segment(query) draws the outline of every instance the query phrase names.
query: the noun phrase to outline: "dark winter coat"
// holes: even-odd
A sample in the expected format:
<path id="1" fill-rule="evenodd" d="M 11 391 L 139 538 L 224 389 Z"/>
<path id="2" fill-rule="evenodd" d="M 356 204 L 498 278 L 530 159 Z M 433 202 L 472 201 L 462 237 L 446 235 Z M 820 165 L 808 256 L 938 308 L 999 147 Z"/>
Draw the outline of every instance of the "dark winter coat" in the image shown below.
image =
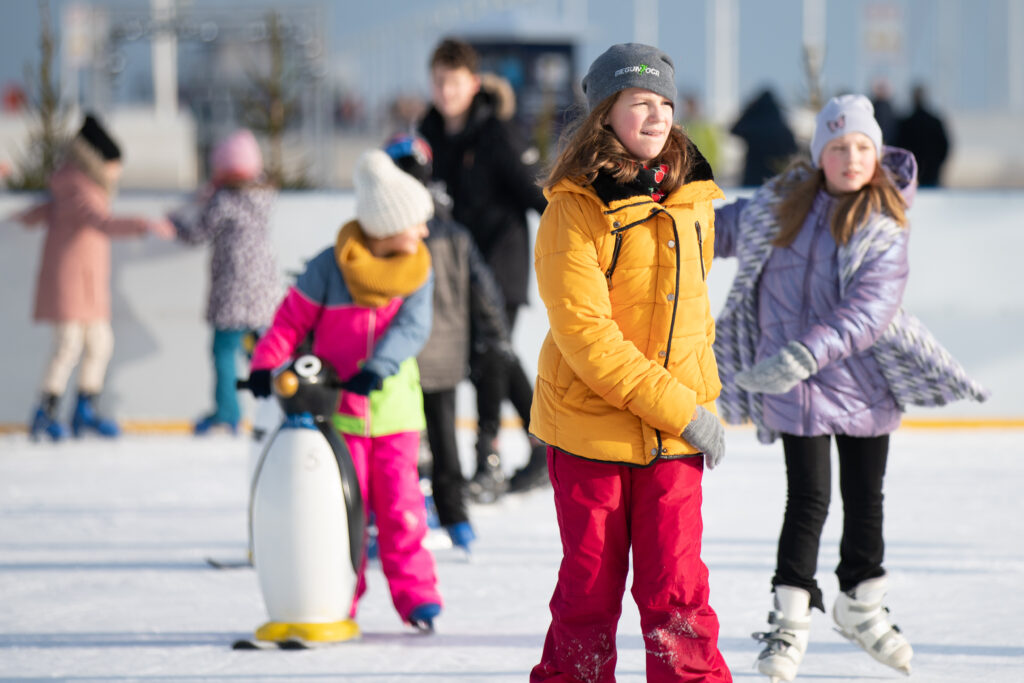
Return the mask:
<path id="1" fill-rule="evenodd" d="M 536 182 L 537 170 L 534 150 L 528 150 L 511 124 L 498 118 L 495 111 L 499 104 L 494 92 L 482 90 L 474 98 L 464 130 L 453 135 L 446 134 L 443 117 L 434 107 L 430 109 L 420 125 L 420 132 L 433 148 L 434 179 L 443 182 L 453 201 L 453 217 L 470 231 L 500 286 L 508 305 L 526 304 L 530 261 L 530 243 L 526 214 L 527 209 L 543 212 L 546 202 Z"/>
<path id="2" fill-rule="evenodd" d="M 269 236 L 270 211 L 277 193 L 267 188 L 232 189 L 221 188 L 193 211 L 180 211 L 172 215 L 171 219 L 178 231 L 178 238 L 188 244 L 212 243 L 209 294 L 206 318 L 215 329 L 260 329 L 270 324 L 276 307 L 283 294 Z"/>
<path id="3" fill-rule="evenodd" d="M 932 187 L 940 185 L 940 173 L 949 151 L 949 141 L 944 124 L 939 118 L 924 108 L 919 106 L 907 117 L 900 121 L 895 144 L 912 152 L 917 159 L 919 171 L 919 185 L 926 187 Z"/>
<path id="4" fill-rule="evenodd" d="M 742 182 L 742 186 L 756 186 L 775 175 L 787 165 L 791 157 L 797 153 L 797 147 L 794 136 L 783 118 L 781 109 L 770 91 L 764 91 L 746 107 L 729 132 L 745 141 L 747 145 Z"/>
<path id="5" fill-rule="evenodd" d="M 452 219 L 444 207 L 437 207 L 434 217 L 428 222 L 429 236 L 425 241 L 430 252 L 435 276 L 433 318 L 430 336 L 417 359 L 423 390 L 429 392 L 452 389 L 467 376 L 471 338 L 480 351 L 509 348 L 509 334 L 505 320 L 504 301 L 499 287 L 468 231 Z"/>

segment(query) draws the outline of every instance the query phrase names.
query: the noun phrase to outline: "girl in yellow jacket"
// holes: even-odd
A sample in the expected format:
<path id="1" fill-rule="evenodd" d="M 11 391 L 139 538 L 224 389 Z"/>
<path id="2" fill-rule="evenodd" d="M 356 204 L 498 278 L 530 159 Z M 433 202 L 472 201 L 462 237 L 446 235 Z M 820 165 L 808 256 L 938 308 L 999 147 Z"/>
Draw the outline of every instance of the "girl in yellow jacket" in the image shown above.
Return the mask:
<path id="1" fill-rule="evenodd" d="M 634 576 L 632 592 L 639 608 L 646 651 L 647 681 L 732 681 L 718 646 L 718 619 L 708 603 L 708 575 L 701 558 L 701 476 L 724 456 L 723 429 L 710 409 L 721 388 L 713 352 L 714 329 L 705 282 L 713 255 L 713 199 L 723 197 L 705 160 L 673 121 L 675 90 L 672 60 L 657 48 L 633 43 L 612 46 L 592 64 L 582 83 L 589 113 L 573 128 L 544 185 L 549 204 L 542 217 L 534 253 L 539 292 L 547 308 L 551 328 L 542 348 L 531 416 L 531 432 L 549 446 L 547 454 L 563 548 L 563 558 L 550 606 L 552 617 L 541 661 L 531 672 L 531 681 L 614 681 L 615 638 L 632 548 Z"/>

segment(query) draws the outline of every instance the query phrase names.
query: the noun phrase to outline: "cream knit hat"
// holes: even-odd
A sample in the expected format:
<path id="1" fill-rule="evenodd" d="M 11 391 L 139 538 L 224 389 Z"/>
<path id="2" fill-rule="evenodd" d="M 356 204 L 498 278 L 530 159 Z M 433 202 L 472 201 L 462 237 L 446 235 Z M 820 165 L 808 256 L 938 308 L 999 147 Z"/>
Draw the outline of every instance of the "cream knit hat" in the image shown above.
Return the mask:
<path id="1" fill-rule="evenodd" d="M 400 233 L 417 224 L 424 223 L 433 216 L 433 200 L 427 188 L 412 176 L 399 169 L 385 152 L 374 149 L 364 153 L 357 162 L 353 178 L 356 195 L 356 217 L 365 234 L 372 238 L 386 238 Z"/>

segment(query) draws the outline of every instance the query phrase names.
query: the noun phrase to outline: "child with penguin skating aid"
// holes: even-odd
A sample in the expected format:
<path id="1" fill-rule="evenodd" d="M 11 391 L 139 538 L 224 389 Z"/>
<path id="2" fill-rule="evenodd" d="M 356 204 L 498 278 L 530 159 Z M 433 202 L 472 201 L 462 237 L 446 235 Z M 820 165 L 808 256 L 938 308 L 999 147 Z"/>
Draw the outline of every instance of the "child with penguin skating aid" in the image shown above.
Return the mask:
<path id="1" fill-rule="evenodd" d="M 415 179 L 398 169 L 384 151 L 372 150 L 362 154 L 355 167 L 356 219 L 342 226 L 335 244 L 312 259 L 289 291 L 253 352 L 250 388 L 256 396 L 269 395 L 272 371 L 288 361 L 300 342 L 312 331 L 312 352 L 331 365 L 343 384 L 334 422 L 353 457 L 367 511 L 376 518 L 381 566 L 387 579 L 393 603 L 402 620 L 428 632 L 442 607 L 433 555 L 421 544 L 427 532 L 426 511 L 417 473 L 420 431 L 425 427 L 416 356 L 429 335 L 432 312 L 433 280 L 429 253 L 423 242 L 434 207 L 429 192 Z M 351 617 L 355 618 L 358 602 L 365 590 L 365 555 Z"/>

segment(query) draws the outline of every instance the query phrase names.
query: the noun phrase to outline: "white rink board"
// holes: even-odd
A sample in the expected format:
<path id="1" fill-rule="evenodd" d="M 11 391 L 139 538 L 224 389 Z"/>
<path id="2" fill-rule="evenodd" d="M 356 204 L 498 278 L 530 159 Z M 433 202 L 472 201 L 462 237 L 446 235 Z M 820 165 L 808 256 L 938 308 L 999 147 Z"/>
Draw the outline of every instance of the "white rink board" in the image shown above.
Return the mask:
<path id="1" fill-rule="evenodd" d="M 993 394 L 988 404 L 959 403 L 940 409 L 917 409 L 910 414 L 925 417 L 1024 417 L 1024 296 L 1024 272 L 1019 263 L 1024 246 L 1024 191 L 920 190 L 912 212 L 911 276 L 904 302 Z M 210 331 L 203 319 L 208 278 L 208 248 L 189 248 L 149 238 L 115 243 L 113 271 L 113 321 L 116 345 L 102 404 L 120 419 L 192 420 L 210 407 L 212 372 L 209 359 Z M 22 423 L 30 412 L 52 341 L 49 327 L 31 323 L 32 300 L 42 240 L 41 232 L 24 230 L 7 220 L 0 222 L 0 309 L 4 327 L 0 339 L 0 361 L 8 390 L 0 394 L 0 424 Z M 273 240 L 283 274 L 301 270 L 303 262 L 331 243 L 340 224 L 353 216 L 354 198 L 350 191 L 282 194 L 273 217 Z M 547 329 L 546 317 L 534 290 L 529 307 L 521 313 L 514 342 L 529 373 L 535 369 L 538 350 Z M 124 192 L 116 201 L 115 211 L 155 216 L 184 202 L 187 194 Z M 715 261 L 709 280 L 713 311 L 719 312 L 735 267 L 732 261 Z M 0 218 L 28 206 L 35 195 L 0 195 Z M 471 404 L 460 400 L 460 414 L 471 418 Z M 725 189 L 730 200 L 750 191 Z"/>

